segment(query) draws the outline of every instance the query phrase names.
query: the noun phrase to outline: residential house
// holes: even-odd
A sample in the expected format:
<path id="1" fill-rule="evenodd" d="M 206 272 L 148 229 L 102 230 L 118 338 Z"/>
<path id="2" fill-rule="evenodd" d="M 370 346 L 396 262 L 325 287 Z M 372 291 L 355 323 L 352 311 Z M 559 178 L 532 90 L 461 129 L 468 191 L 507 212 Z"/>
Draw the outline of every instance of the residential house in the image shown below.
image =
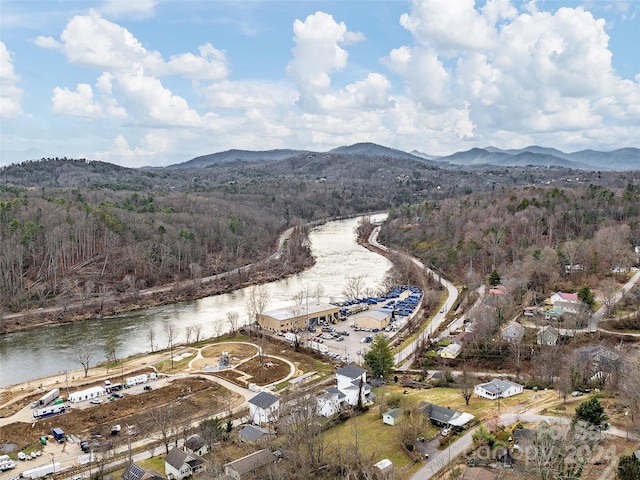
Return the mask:
<path id="1" fill-rule="evenodd" d="M 502 336 L 503 340 L 512 343 L 521 343 L 525 333 L 525 327 L 517 322 L 511 322 L 508 326 L 504 328 L 502 332 Z"/>
<path id="2" fill-rule="evenodd" d="M 575 353 L 578 359 L 578 364 L 582 366 L 582 371 L 583 381 L 594 381 L 604 385 L 610 377 L 620 374 L 621 359 L 619 354 L 600 345 L 580 348 Z"/>
<path id="3" fill-rule="evenodd" d="M 562 308 L 566 312 L 575 314 L 579 312 L 583 304 L 578 298 L 577 294 L 573 293 L 567 293 L 559 291 L 550 296 L 549 300 L 553 307 L 558 307 Z"/>
<path id="4" fill-rule="evenodd" d="M 135 463 L 131 463 L 122 475 L 122 480 L 166 480 L 165 476 L 155 470 L 151 469 L 145 469 Z"/>
<path id="5" fill-rule="evenodd" d="M 555 346 L 559 338 L 559 333 L 557 329 L 551 325 L 547 325 L 538 331 L 536 337 L 536 341 L 538 345 Z"/>
<path id="6" fill-rule="evenodd" d="M 172 448 L 165 458 L 165 474 L 169 480 L 177 480 L 192 476 L 196 473 L 205 469 L 206 467 L 205 461 L 199 456 L 195 454 L 186 452 L 178 448 Z"/>
<path id="7" fill-rule="evenodd" d="M 512 433 L 513 441 L 514 445 L 517 445 L 521 447 L 524 447 L 529 444 L 535 435 L 535 431 L 531 429 L 525 428 L 515 428 Z"/>
<path id="8" fill-rule="evenodd" d="M 326 389 L 324 393 L 316 397 L 316 412 L 318 416 L 328 417 L 332 416 L 339 412 L 346 397 L 347 396 L 336 387 L 331 387 Z"/>
<path id="9" fill-rule="evenodd" d="M 200 456 L 205 455 L 208 451 L 208 447 L 202 438 L 198 435 L 194 434 L 187 439 L 185 443 L 185 449 L 188 453 L 192 453 Z"/>
<path id="10" fill-rule="evenodd" d="M 366 370 L 353 364 L 349 364 L 336 370 L 337 389 L 345 395 L 344 404 L 354 406 L 358 404 L 359 396 L 360 391 L 360 399 L 363 404 L 368 404 L 371 396 L 371 387 L 366 382 Z"/>
<path id="11" fill-rule="evenodd" d="M 509 380 L 496 379 L 483 384 L 476 385 L 474 388 L 474 394 L 483 398 L 492 399 L 505 398 L 516 395 L 523 392 L 524 387 L 521 385 Z"/>
<path id="12" fill-rule="evenodd" d="M 545 319 L 548 321 L 559 321 L 564 313 L 564 309 L 561 307 L 552 307 L 552 308 L 545 311 Z"/>
<path id="13" fill-rule="evenodd" d="M 257 425 L 266 425 L 274 423 L 278 419 L 279 413 L 279 397 L 264 391 L 258 394 L 249 400 L 249 415 L 252 422 Z"/>
<path id="14" fill-rule="evenodd" d="M 452 342 L 457 344 L 463 347 L 468 344 L 473 340 L 474 335 L 472 331 L 463 331 L 455 336 L 452 341 Z"/>
<path id="15" fill-rule="evenodd" d="M 224 464 L 225 474 L 226 475 L 235 480 L 244 480 L 253 477 L 262 469 L 276 461 L 276 456 L 268 449 L 263 449 L 252 453 L 234 461 Z"/>
<path id="16" fill-rule="evenodd" d="M 256 425 L 245 425 L 238 433 L 239 439 L 244 442 L 249 443 L 258 443 L 264 440 L 273 435 L 275 435 L 275 431 L 267 428 L 260 427 Z"/>
<path id="17" fill-rule="evenodd" d="M 402 408 L 395 408 L 384 413 L 383 414 L 383 423 L 385 424 L 394 426 L 402 420 L 403 412 Z"/>
<path id="18" fill-rule="evenodd" d="M 452 427 L 459 430 L 463 428 L 476 417 L 465 412 L 461 412 L 445 407 L 425 402 L 421 402 L 418 406 L 423 415 L 428 417 L 430 421 L 433 425 L 441 428 L 444 427 Z"/>
<path id="19" fill-rule="evenodd" d="M 439 356 L 443 358 L 453 359 L 457 358 L 460 354 L 462 350 L 462 345 L 455 343 L 451 343 L 439 350 Z"/>

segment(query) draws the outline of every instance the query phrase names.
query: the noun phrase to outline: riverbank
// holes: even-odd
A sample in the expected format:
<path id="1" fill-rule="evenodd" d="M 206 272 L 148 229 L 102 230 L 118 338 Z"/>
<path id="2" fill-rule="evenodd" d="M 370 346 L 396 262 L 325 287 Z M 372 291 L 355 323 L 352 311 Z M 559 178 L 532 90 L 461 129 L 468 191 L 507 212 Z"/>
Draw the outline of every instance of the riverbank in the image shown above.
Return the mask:
<path id="1" fill-rule="evenodd" d="M 103 318 L 141 309 L 200 299 L 205 297 L 227 293 L 243 288 L 285 278 L 307 270 L 315 264 L 315 259 L 310 253 L 303 259 L 297 258 L 295 262 L 287 261 L 287 253 L 284 247 L 291 231 L 287 230 L 281 237 L 277 252 L 266 260 L 231 271 L 194 281 L 173 282 L 173 283 L 118 295 L 111 294 L 88 300 L 50 307 L 34 309 L 5 315 L 0 318 L 0 334 L 5 334 L 56 325 L 60 325 Z"/>

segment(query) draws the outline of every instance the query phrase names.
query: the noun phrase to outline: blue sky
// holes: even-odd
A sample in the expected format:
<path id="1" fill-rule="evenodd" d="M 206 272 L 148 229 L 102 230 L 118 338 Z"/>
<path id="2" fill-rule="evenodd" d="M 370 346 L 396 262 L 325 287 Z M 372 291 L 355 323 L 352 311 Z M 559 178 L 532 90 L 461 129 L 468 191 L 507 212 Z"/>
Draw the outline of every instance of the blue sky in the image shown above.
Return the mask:
<path id="1" fill-rule="evenodd" d="M 289 148 L 323 151 L 359 142 L 373 142 L 399 149 L 441 155 L 476 147 L 518 148 L 534 144 L 572 151 L 588 148 L 607 150 L 640 145 L 640 2 L 595 0 L 583 2 L 559 1 L 460 0 L 410 1 L 343 1 L 67 0 L 0 0 L 0 166 L 43 156 L 80 157 L 134 167 L 178 163 L 200 155 L 236 148 L 254 150 Z"/>

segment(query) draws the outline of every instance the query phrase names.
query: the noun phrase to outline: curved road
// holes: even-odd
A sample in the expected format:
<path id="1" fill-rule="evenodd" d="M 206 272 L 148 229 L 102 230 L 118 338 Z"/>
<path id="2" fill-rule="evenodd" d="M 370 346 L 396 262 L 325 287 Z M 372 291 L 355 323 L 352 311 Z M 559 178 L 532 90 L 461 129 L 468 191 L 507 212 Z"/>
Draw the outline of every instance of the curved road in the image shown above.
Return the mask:
<path id="1" fill-rule="evenodd" d="M 420 261 L 413 257 L 408 257 L 412 262 L 423 270 L 431 274 L 448 292 L 448 297 L 442 308 L 430 321 L 429 330 L 425 329 L 420 336 L 419 336 L 399 352 L 395 355 L 395 364 L 398 365 L 407 360 L 413 355 L 419 341 L 427 339 L 431 333 L 437 331 L 446 318 L 450 310 L 456 302 L 458 297 L 458 289 L 450 282 L 426 266 Z M 400 255 L 404 255 L 399 252 L 391 250 L 377 241 L 377 237 L 381 228 L 378 225 L 372 232 L 368 240 L 370 244 L 383 251 L 389 253 L 394 253 Z"/>

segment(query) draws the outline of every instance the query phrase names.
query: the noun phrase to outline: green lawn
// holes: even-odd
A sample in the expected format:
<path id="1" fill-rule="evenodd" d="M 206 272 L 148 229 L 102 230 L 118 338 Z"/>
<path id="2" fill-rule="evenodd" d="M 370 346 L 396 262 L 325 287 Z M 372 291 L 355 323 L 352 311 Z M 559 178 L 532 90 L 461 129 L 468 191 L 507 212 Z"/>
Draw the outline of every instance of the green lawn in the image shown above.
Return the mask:
<path id="1" fill-rule="evenodd" d="M 357 417 L 352 418 L 342 424 L 327 431 L 325 438 L 329 446 L 343 449 L 348 445 L 353 445 L 357 442 L 365 455 L 372 455 L 375 461 L 387 458 L 393 462 L 396 473 L 407 469 L 407 474 L 415 472 L 420 467 L 420 463 L 415 464 L 403 451 L 397 438 L 397 427 L 385 425 L 379 415 L 378 407 L 372 407 L 369 411 Z M 407 477 L 396 476 L 396 478 L 409 478 Z"/>

